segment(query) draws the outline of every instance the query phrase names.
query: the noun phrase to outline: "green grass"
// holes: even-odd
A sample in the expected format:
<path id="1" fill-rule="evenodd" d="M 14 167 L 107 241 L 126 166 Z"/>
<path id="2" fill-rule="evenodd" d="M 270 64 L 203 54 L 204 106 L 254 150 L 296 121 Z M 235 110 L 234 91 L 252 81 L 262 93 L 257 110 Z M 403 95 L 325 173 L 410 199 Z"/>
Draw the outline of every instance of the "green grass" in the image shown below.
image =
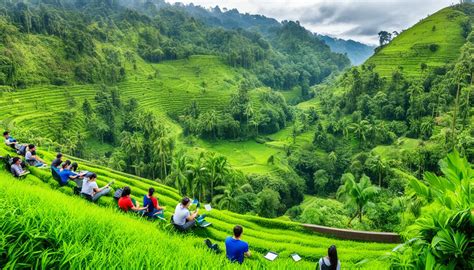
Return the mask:
<path id="1" fill-rule="evenodd" d="M 306 231 L 299 224 L 282 220 L 262 218 L 248 215 L 243 215 L 215 209 L 208 213 L 208 220 L 214 224 L 210 228 L 197 230 L 183 241 L 183 237 L 172 233 L 168 227 L 116 212 L 115 202 L 110 196 L 101 198 L 98 205 L 88 203 L 72 195 L 71 187 L 61 187 L 51 178 L 49 170 L 31 168 L 32 174 L 25 179 L 23 183 L 19 182 L 0 170 L 0 202 L 10 206 L 0 208 L 2 214 L 13 209 L 22 209 L 16 211 L 17 215 L 25 213 L 21 217 L 25 224 L 39 231 L 37 235 L 47 239 L 60 240 L 52 250 L 60 252 L 68 247 L 74 252 L 76 246 L 83 245 L 87 251 L 70 262 L 79 264 L 90 259 L 97 253 L 97 261 L 108 266 L 123 260 L 113 254 L 120 254 L 104 235 L 114 238 L 129 238 L 131 242 L 128 246 L 120 240 L 116 245 L 125 250 L 124 256 L 125 264 L 133 268 L 133 264 L 153 265 L 160 258 L 166 268 L 176 269 L 188 265 L 196 268 L 204 265 L 220 267 L 231 267 L 225 261 L 223 255 L 210 255 L 202 249 L 201 243 L 206 237 L 216 241 L 223 247 L 223 241 L 236 223 L 244 226 L 244 239 L 249 242 L 255 257 L 244 264 L 253 269 L 269 268 L 287 269 L 291 268 L 306 269 L 314 268 L 315 262 L 326 253 L 327 247 L 333 244 L 337 245 L 342 263 L 347 268 L 364 259 L 374 260 L 393 248 L 393 244 L 367 243 L 334 239 L 325 237 Z M 80 169 L 95 171 L 98 175 L 98 183 L 100 187 L 114 178 L 116 183 L 114 187 L 132 186 L 132 197 L 140 201 L 150 185 L 156 188 L 160 205 L 166 206 L 165 215 L 168 219 L 180 197 L 174 189 L 156 182 L 118 172 L 80 160 Z M 265 261 L 261 256 L 268 250 L 276 251 L 282 256 L 273 263 Z M 299 253 L 305 261 L 295 265 L 288 256 L 295 252 Z M 384 267 L 382 262 L 374 261 L 365 266 L 371 269 Z M 54 154 L 47 152 L 39 152 L 46 160 L 53 160 Z M 183 254 L 191 254 L 189 259 L 174 263 Z M 0 244 L 7 243 L 4 234 L 0 234 Z M 2 146 L 0 150 L 0 156 L 10 152 Z M 80 244 L 82 238 L 90 237 L 94 239 Z M 93 230 L 98 231 L 99 237 L 89 236 Z M 10 222 L 2 222 L 3 226 L 9 226 Z M 11 216 L 8 220 L 19 219 Z M 107 256 L 111 258 L 100 261 Z"/>
<path id="2" fill-rule="evenodd" d="M 462 33 L 461 22 L 469 19 L 465 14 L 452 8 L 445 8 L 430 16 L 424 19 L 409 29 L 399 34 L 393 41 L 383 48 L 372 57 L 368 59 L 366 63 L 376 65 L 376 70 L 383 76 L 389 76 L 401 66 L 408 76 L 417 76 L 421 74 L 420 63 L 426 63 L 429 68 L 439 67 L 456 59 L 459 55 L 461 46 L 465 43 Z M 429 49 L 430 44 L 438 44 L 438 49 L 434 52 Z"/>

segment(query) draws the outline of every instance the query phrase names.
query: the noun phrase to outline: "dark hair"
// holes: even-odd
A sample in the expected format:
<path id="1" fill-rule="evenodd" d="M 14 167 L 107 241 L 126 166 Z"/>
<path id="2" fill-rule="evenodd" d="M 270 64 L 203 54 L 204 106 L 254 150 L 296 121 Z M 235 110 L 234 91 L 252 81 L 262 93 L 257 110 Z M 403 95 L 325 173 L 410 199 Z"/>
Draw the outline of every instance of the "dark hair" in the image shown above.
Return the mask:
<path id="1" fill-rule="evenodd" d="M 337 268 L 338 263 L 338 259 L 337 250 L 335 245 L 331 245 L 328 249 L 328 254 L 329 260 L 331 264 L 329 268 L 331 270 L 336 270 Z"/>
<path id="2" fill-rule="evenodd" d="M 76 171 L 78 168 L 78 163 L 77 162 L 73 162 L 71 165 L 71 169 L 74 171 Z"/>
<path id="3" fill-rule="evenodd" d="M 96 179 L 97 177 L 98 176 L 94 173 L 92 173 L 88 175 L 89 177 L 89 179 Z"/>
<path id="4" fill-rule="evenodd" d="M 124 187 L 122 192 L 121 197 L 125 197 L 131 194 L 131 190 L 129 186 L 125 186 L 127 187 Z"/>
<path id="5" fill-rule="evenodd" d="M 238 238 L 239 237 L 240 237 L 243 231 L 243 227 L 239 225 L 236 225 L 233 229 L 234 236 Z"/>
<path id="6" fill-rule="evenodd" d="M 148 195 L 151 196 L 154 194 L 155 190 L 153 187 L 150 187 L 148 191 Z"/>
<path id="7" fill-rule="evenodd" d="M 8 131 L 4 131 L 3 134 L 3 136 L 8 135 L 9 135 L 9 132 Z"/>
<path id="8" fill-rule="evenodd" d="M 34 144 L 33 144 L 29 144 L 28 147 L 30 150 L 36 147 L 35 146 Z"/>
<path id="9" fill-rule="evenodd" d="M 59 159 L 60 158 L 63 156 L 62 153 L 58 153 L 56 157 L 57 158 Z"/>
<path id="10" fill-rule="evenodd" d="M 14 157 L 12 161 L 13 163 L 14 164 L 20 160 L 20 158 L 18 157 Z"/>
<path id="11" fill-rule="evenodd" d="M 187 205 L 190 201 L 191 200 L 187 197 L 184 197 L 181 201 L 181 205 L 183 206 Z"/>

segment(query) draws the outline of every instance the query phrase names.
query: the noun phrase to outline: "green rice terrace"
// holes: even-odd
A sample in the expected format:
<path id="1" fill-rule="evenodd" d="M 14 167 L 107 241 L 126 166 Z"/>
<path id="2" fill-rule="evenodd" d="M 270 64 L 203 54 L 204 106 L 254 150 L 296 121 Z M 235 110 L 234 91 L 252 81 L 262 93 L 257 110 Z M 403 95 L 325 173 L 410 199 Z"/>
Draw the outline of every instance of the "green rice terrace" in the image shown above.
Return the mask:
<path id="1" fill-rule="evenodd" d="M 146 267 L 164 267 L 168 269 L 199 268 L 203 267 L 233 269 L 238 267 L 227 262 L 224 255 L 216 255 L 205 249 L 203 239 L 210 238 L 223 248 L 223 241 L 236 223 L 245 227 L 245 240 L 249 242 L 253 255 L 245 264 L 245 268 L 306 269 L 313 269 L 316 262 L 326 251 L 331 244 L 336 244 L 346 267 L 351 267 L 366 259 L 372 260 L 360 267 L 370 269 L 383 267 L 384 263 L 376 260 L 395 247 L 395 244 L 367 243 L 329 238 L 309 232 L 296 223 L 237 214 L 231 212 L 214 209 L 206 213 L 213 226 L 185 235 L 177 233 L 165 222 L 153 222 L 119 212 L 112 196 L 101 198 L 96 206 L 72 194 L 71 186 L 61 187 L 52 177 L 49 169 L 30 168 L 32 173 L 19 182 L 3 169 L 0 173 L 0 184 L 2 188 L 0 213 L 2 217 L 1 232 L 3 256 L 18 258 L 4 265 L 4 269 L 27 268 L 37 265 L 37 257 L 44 266 L 57 264 L 67 268 L 79 268 L 85 264 L 92 265 L 96 263 L 113 267 L 127 268 Z M 174 207 L 181 197 L 175 189 L 159 184 L 153 181 L 114 171 L 79 159 L 81 169 L 93 171 L 98 175 L 98 184 L 101 186 L 114 179 L 114 187 L 131 186 L 133 196 L 138 202 L 151 186 L 156 189 L 160 205 L 166 206 L 165 216 L 168 221 Z M 275 262 L 269 262 L 262 257 L 268 251 L 278 252 L 280 256 Z M 304 259 L 296 263 L 288 256 L 296 252 Z M 54 159 L 54 153 L 40 152 L 47 161 Z M 15 154 L 3 146 L 0 150 L 0 155 Z M 176 261 L 176 254 L 188 254 L 185 259 Z M 80 254 L 72 252 L 81 249 Z"/>
<path id="2" fill-rule="evenodd" d="M 0 126 L 2 133 L 0 175 L 0 269 L 314 269 L 322 258 L 341 262 L 341 269 L 473 269 L 474 141 L 474 4 L 465 0 L 431 14 L 410 14 L 422 20 L 409 28 L 390 33 L 393 25 L 409 25 L 403 22 L 379 25 L 356 25 L 377 32 L 380 45 L 365 63 L 352 67 L 348 55 L 335 52 L 317 35 L 298 21 L 276 20 L 264 16 L 240 13 L 237 9 L 206 8 L 188 4 L 172 4 L 162 0 L 63 0 L 59 1 L 13 0 L 0 1 Z M 140 203 L 152 186 L 161 207 L 165 207 L 163 219 L 148 219 L 120 209 L 113 192 L 130 186 L 132 198 Z M 211 225 L 181 232 L 179 225 L 170 222 L 176 206 L 185 197 L 213 206 L 211 211 L 199 209 Z M 92 203 L 85 199 L 101 192 L 100 188 L 79 196 L 74 177 L 57 180 L 73 166 L 68 161 L 79 163 L 79 171 L 96 172 L 98 187 L 114 182 L 109 193 Z M 252 255 L 241 264 L 229 262 L 224 241 L 239 224 Z M 219 245 L 221 254 L 207 247 L 206 238 Z M 49 167 L 57 155 L 64 155 L 56 169 Z M 280 255 L 273 262 L 264 257 L 270 251 Z M 25 168 L 30 173 L 24 177 L 12 177 Z M 295 261 L 292 254 L 299 254 L 301 261 Z M 14 152 L 27 146 L 29 152 Z M 322 9 L 330 2 L 313 6 Z M 26 162 L 21 170 L 19 156 Z M 341 44 L 354 41 L 338 39 Z"/>
<path id="3" fill-rule="evenodd" d="M 366 62 L 375 65 L 378 72 L 383 76 L 390 76 L 392 72 L 401 67 L 405 72 L 411 76 L 418 76 L 423 72 L 419 65 L 423 62 L 429 68 L 433 69 L 444 65 L 456 59 L 459 55 L 460 49 L 464 43 L 463 30 L 464 25 L 469 24 L 468 16 L 461 11 L 450 8 L 445 8 L 422 20 L 411 28 L 404 31 L 394 38 L 392 42 L 380 49 L 377 53 Z"/>

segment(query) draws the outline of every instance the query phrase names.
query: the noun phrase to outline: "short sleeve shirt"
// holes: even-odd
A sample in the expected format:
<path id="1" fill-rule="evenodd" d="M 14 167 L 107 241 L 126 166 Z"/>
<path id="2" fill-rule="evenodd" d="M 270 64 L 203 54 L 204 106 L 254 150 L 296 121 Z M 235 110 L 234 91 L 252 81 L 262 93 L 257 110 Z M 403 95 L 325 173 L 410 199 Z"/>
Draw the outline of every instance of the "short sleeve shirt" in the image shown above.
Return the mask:
<path id="1" fill-rule="evenodd" d="M 98 185 L 97 185 L 96 181 L 88 181 L 88 179 L 84 179 L 83 182 L 82 188 L 80 192 L 88 195 L 93 196 L 94 192 L 94 189 L 98 189 Z"/>
<path id="2" fill-rule="evenodd" d="M 130 210 L 134 207 L 133 203 L 130 197 L 126 196 L 128 197 L 121 197 L 118 202 L 118 206 L 124 211 L 126 212 Z"/>
<path id="3" fill-rule="evenodd" d="M 69 170 L 65 169 L 63 170 L 58 173 L 61 179 L 61 182 L 64 184 L 68 182 L 70 176 L 74 176 L 75 174 L 75 173 Z"/>
<path id="4" fill-rule="evenodd" d="M 28 161 L 33 160 L 35 160 L 33 157 L 32 153 L 29 151 L 27 151 L 25 155 L 25 159 Z"/>
<path id="5" fill-rule="evenodd" d="M 232 262 L 234 262 L 243 263 L 244 257 L 244 253 L 248 252 L 248 243 L 245 242 L 240 240 L 234 239 L 235 238 L 228 236 L 225 241 L 226 251 L 226 255 L 228 259 Z"/>
<path id="6" fill-rule="evenodd" d="M 190 216 L 190 213 L 188 209 L 184 207 L 183 208 L 180 202 L 176 207 L 175 210 L 175 212 L 173 216 L 173 222 L 177 225 L 183 225 L 186 223 L 186 219 Z"/>

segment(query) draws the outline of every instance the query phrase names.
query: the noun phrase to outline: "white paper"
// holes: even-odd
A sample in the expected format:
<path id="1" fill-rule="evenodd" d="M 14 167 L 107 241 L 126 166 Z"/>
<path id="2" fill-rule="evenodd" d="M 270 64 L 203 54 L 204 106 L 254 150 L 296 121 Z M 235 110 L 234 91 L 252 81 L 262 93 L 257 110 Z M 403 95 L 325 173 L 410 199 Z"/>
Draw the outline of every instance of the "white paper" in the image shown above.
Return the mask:
<path id="1" fill-rule="evenodd" d="M 294 261 L 297 262 L 301 260 L 301 257 L 297 254 L 293 254 L 291 255 Z"/>
<path id="2" fill-rule="evenodd" d="M 207 211 L 211 211 L 212 209 L 212 208 L 210 204 L 208 204 L 204 205 L 204 206 L 206 210 Z"/>
<path id="3" fill-rule="evenodd" d="M 270 252 L 269 252 L 263 257 L 271 261 L 275 260 L 276 259 L 278 255 L 274 253 Z"/>

